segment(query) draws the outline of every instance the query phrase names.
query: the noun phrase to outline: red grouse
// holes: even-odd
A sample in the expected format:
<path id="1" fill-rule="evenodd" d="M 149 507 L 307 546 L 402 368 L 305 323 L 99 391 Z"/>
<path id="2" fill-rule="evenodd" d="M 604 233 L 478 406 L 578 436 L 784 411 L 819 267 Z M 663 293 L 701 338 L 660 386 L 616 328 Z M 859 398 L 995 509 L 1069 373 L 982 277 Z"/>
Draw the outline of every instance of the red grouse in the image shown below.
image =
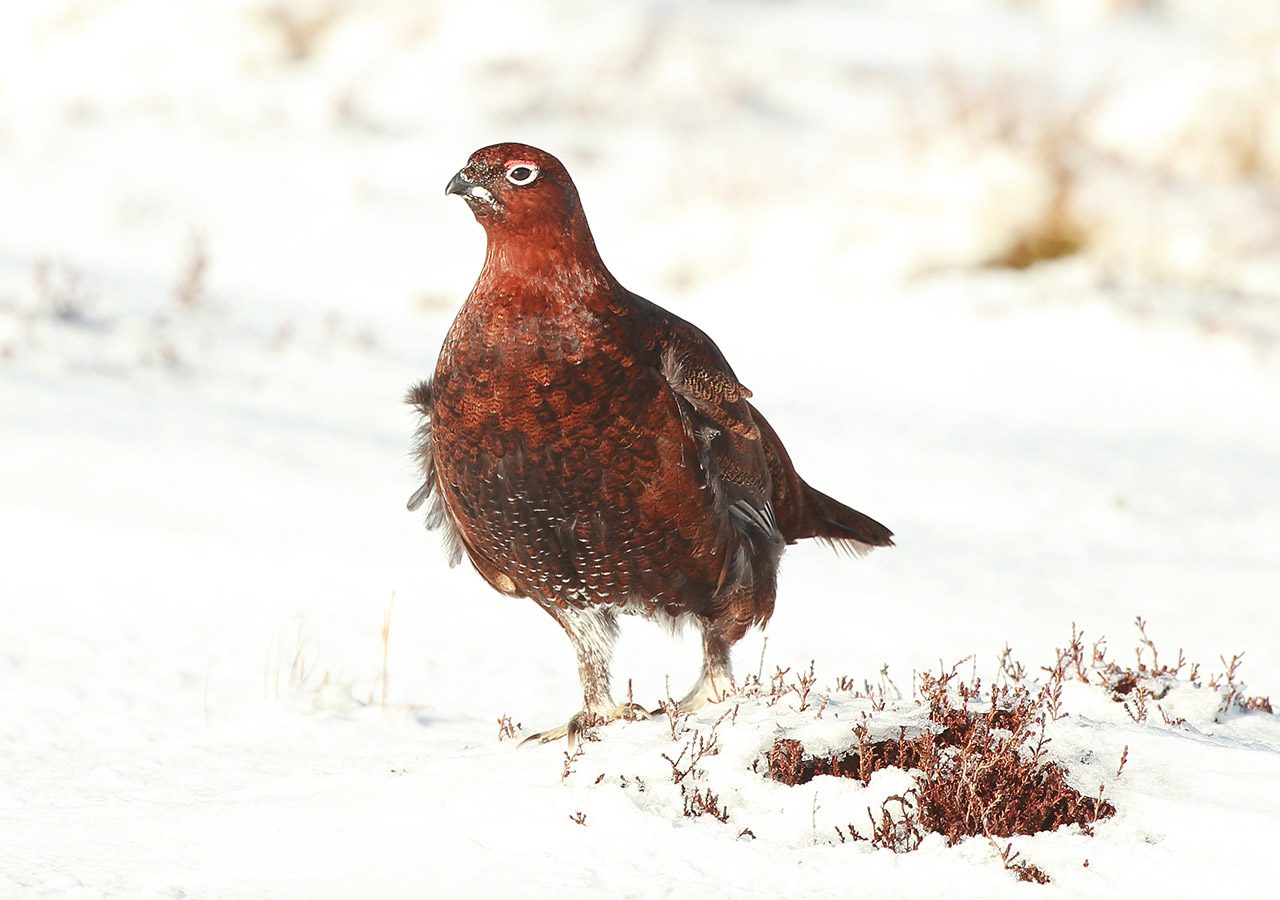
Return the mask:
<path id="1" fill-rule="evenodd" d="M 779 559 L 786 544 L 815 536 L 856 552 L 892 544 L 890 529 L 810 487 L 797 474 L 782 443 L 712 340 L 698 328 L 623 287 L 601 261 L 570 174 L 555 156 L 525 145 L 507 142 L 478 150 L 445 188 L 464 199 L 488 236 L 481 274 L 444 341 L 433 378 L 412 388 L 407 399 L 422 414 L 414 448 L 425 481 L 408 502 L 411 510 L 428 501 L 427 525 L 443 529 L 453 564 L 465 555 L 489 584 L 505 595 L 531 597 L 559 623 L 575 648 L 583 691 L 583 707 L 566 725 L 535 735 L 545 742 L 628 713 L 610 697 L 609 668 L 619 612 L 694 623 L 701 629 L 704 653 L 701 679 L 680 703 L 688 711 L 720 698 L 730 686 L 730 649 L 752 625 L 765 625 L 773 612 Z"/>

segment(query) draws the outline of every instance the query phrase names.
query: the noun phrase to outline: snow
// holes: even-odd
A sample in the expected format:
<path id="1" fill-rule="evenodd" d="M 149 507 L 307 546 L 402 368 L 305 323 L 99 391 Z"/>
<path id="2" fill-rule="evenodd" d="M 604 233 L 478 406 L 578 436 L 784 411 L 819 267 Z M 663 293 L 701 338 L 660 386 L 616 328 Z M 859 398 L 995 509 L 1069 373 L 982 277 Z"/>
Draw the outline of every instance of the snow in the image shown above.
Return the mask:
<path id="1" fill-rule="evenodd" d="M 608 2 L 464 3 L 65 0 L 6 6 L 0 16 L 0 519 L 0 824 L 0 897 L 683 896 L 1023 896 L 1271 896 L 1261 864 L 1280 833 L 1280 723 L 1261 711 L 1223 713 L 1207 678 L 1242 650 L 1246 695 L 1280 695 L 1280 473 L 1280 119 L 1280 21 L 1270 3 L 964 2 L 826 4 Z M 806 479 L 892 526 L 899 546 L 855 561 L 803 544 L 786 553 L 776 617 L 736 649 L 738 675 L 814 666 L 825 711 L 740 697 L 698 784 L 719 794 L 730 819 L 687 818 L 668 761 L 685 745 L 663 718 L 610 724 L 563 776 L 566 748 L 498 740 L 502 715 L 531 732 L 562 722 L 581 700 L 568 642 L 534 604 L 498 597 L 402 508 L 414 487 L 404 389 L 429 373 L 446 327 L 479 268 L 484 236 L 443 185 L 478 145 L 524 139 L 557 153 L 575 174 L 603 254 L 623 283 L 709 330 L 784 439 Z M 913 674 L 968 658 L 987 682 L 1006 643 L 1037 679 L 1076 625 L 1128 665 L 1140 614 L 1162 653 L 1202 663 L 1200 685 L 1177 684 L 1143 724 L 1097 685 L 1068 682 L 1049 753 L 1087 795 L 1102 787 L 1118 811 L 1089 837 L 1073 827 L 1011 841 L 1053 880 L 1043 888 L 1017 883 L 983 838 L 901 854 L 838 841 L 835 830 L 910 785 L 909 773 L 884 769 L 867 785 L 826 776 L 789 788 L 751 769 L 779 735 L 840 747 L 865 711 L 879 735 L 922 722 Z M 699 664 L 696 638 L 629 619 L 613 666 L 615 693 L 649 705 L 692 684 Z M 1086 238 L 1081 252 L 1020 270 L 991 266 L 1058 204 Z M 903 695 L 880 713 L 835 683 L 877 682 L 884 664 Z M 720 703 L 689 722 L 705 736 L 729 707 Z"/>

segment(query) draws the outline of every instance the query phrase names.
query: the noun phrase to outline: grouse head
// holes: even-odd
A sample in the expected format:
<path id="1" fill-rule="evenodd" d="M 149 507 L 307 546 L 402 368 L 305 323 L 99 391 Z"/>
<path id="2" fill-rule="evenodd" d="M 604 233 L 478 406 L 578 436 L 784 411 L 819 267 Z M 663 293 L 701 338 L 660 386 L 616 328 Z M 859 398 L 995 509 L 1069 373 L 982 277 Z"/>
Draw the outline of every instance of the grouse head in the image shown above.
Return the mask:
<path id="1" fill-rule="evenodd" d="M 485 268 L 521 271 L 528 276 L 553 269 L 589 272 L 605 282 L 612 280 L 600 260 L 574 184 L 564 165 L 554 155 L 522 143 L 500 143 L 478 149 L 446 185 L 446 194 L 461 195 L 487 233 L 489 248 Z"/>
<path id="2" fill-rule="evenodd" d="M 528 228 L 556 224 L 567 227 L 580 209 L 577 191 L 564 165 L 549 153 L 521 143 L 503 143 L 484 147 L 472 154 L 468 162 L 448 183 L 445 194 L 458 194 L 466 201 L 477 219 L 489 231 L 499 228 L 505 231 L 517 232 Z"/>

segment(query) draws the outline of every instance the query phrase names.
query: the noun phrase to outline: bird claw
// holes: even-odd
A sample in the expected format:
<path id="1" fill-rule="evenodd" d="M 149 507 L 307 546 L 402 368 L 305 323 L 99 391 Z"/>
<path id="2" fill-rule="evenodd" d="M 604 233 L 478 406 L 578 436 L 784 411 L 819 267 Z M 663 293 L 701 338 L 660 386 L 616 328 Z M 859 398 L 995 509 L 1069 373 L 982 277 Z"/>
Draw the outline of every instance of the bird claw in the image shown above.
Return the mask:
<path id="1" fill-rule="evenodd" d="M 633 702 L 619 705 L 620 715 L 619 717 L 628 721 L 637 721 L 652 718 L 654 714 L 639 704 Z"/>
<path id="2" fill-rule="evenodd" d="M 570 727 L 566 724 L 558 727 L 530 735 L 520 742 L 519 746 L 523 747 L 535 743 L 549 743 L 567 735 Z"/>
<path id="3" fill-rule="evenodd" d="M 689 715 L 710 704 L 723 702 L 735 689 L 731 680 L 727 679 L 704 677 L 685 697 L 678 702 L 667 700 L 659 708 L 652 711 L 651 716 L 668 715 Z"/>
<path id="4" fill-rule="evenodd" d="M 536 743 L 547 744 L 567 737 L 569 747 L 572 748 L 587 734 L 588 730 L 621 719 L 632 721 L 651 718 L 652 714 L 637 703 L 627 703 L 602 711 L 582 710 L 575 714 L 563 725 L 533 734 L 521 741 L 520 746 Z"/>

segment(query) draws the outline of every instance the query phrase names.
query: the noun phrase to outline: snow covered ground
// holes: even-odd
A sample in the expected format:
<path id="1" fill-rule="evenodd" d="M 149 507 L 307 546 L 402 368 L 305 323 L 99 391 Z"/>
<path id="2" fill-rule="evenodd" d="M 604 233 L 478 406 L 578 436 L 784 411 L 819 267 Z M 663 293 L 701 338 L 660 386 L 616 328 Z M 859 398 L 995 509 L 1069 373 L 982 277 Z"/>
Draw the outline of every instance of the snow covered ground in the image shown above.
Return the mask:
<path id="1" fill-rule="evenodd" d="M 1280 834 L 1280 721 L 1261 711 L 1228 710 L 1207 679 L 1243 650 L 1245 695 L 1280 695 L 1280 14 L 1269 2 L 1069 2 L 779 3 L 463 3 L 66 0 L 4 7 L 0 31 L 0 897 L 784 896 L 1272 896 L 1264 863 Z M 441 188 L 476 146 L 511 138 L 555 151 L 575 174 L 605 259 L 625 284 L 708 329 L 784 438 L 805 478 L 892 526 L 899 546 L 854 562 L 809 545 L 788 550 L 769 636 L 750 634 L 734 658 L 741 675 L 814 667 L 826 711 L 745 698 L 698 782 L 720 795 L 730 819 L 687 818 L 668 763 L 688 740 L 660 720 L 610 725 L 565 774 L 565 748 L 498 740 L 503 715 L 531 731 L 562 721 L 580 702 L 569 644 L 534 604 L 498 597 L 468 568 L 448 569 L 438 543 L 402 505 L 413 488 L 403 390 L 426 373 L 481 261 L 483 233 Z M 752 769 L 779 735 L 839 747 L 871 702 L 835 688 L 841 676 L 877 683 L 884 665 L 904 696 L 871 718 L 882 735 L 919 721 L 912 674 L 967 658 L 988 682 L 1006 643 L 1036 678 L 1078 627 L 1132 665 L 1141 615 L 1162 656 L 1201 662 L 1200 687 L 1182 680 L 1140 724 L 1097 684 L 1068 683 L 1049 753 L 1086 795 L 1102 788 L 1118 812 L 1095 827 L 1013 839 L 1014 848 L 1052 878 L 1044 888 L 1016 882 L 984 838 L 901 853 L 841 842 L 836 831 L 910 782 L 888 770 L 868 785 L 827 777 L 789 788 Z M 694 640 L 633 621 L 619 646 L 614 684 L 648 705 L 688 687 L 699 664 Z M 726 709 L 712 708 L 689 723 L 706 735 Z"/>

